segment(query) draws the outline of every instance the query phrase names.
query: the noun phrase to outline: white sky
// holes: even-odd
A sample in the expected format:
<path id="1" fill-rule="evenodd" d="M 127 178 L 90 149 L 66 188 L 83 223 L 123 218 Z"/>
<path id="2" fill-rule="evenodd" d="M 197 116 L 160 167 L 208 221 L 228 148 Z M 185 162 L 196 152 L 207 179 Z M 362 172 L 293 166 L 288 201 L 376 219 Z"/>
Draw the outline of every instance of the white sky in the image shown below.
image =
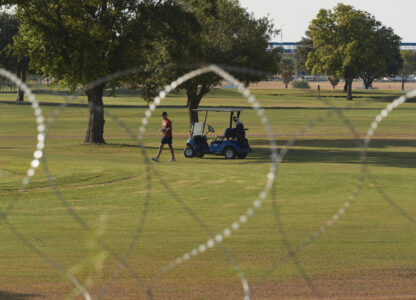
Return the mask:
<path id="1" fill-rule="evenodd" d="M 297 42 L 303 37 L 311 20 L 314 19 L 321 8 L 332 9 L 340 2 L 354 6 L 357 9 L 364 10 L 370 13 L 385 26 L 392 27 L 396 34 L 402 37 L 403 42 L 416 42 L 416 0 L 318 0 L 240 0 L 241 6 L 254 13 L 257 18 L 269 15 L 274 22 L 276 29 L 283 29 L 283 42 Z M 280 42 L 281 38 L 279 34 L 279 37 L 275 37 L 273 41 Z"/>

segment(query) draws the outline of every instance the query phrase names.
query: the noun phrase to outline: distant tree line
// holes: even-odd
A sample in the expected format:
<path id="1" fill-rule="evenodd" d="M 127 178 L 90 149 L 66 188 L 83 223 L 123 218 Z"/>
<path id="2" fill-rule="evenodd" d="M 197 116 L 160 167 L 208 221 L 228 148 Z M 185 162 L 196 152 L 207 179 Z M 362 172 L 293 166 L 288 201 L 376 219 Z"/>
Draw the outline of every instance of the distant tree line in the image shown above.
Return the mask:
<path id="1" fill-rule="evenodd" d="M 405 77 L 416 71 L 416 68 L 412 67 L 412 55 L 416 55 L 413 51 L 400 51 L 401 38 L 393 32 L 391 28 L 384 26 L 370 14 L 364 11 L 354 9 L 351 5 L 338 4 L 333 10 L 321 9 L 316 18 L 312 20 L 305 37 L 301 40 L 296 52 L 297 68 L 302 72 L 310 72 L 314 74 L 323 74 L 328 75 L 332 85 L 338 83 L 340 78 L 345 79 L 345 90 L 347 94 L 347 99 L 352 100 L 352 83 L 354 79 L 360 77 L 363 81 L 365 88 L 368 89 L 376 78 L 401 74 L 403 78 L 403 90 Z"/>

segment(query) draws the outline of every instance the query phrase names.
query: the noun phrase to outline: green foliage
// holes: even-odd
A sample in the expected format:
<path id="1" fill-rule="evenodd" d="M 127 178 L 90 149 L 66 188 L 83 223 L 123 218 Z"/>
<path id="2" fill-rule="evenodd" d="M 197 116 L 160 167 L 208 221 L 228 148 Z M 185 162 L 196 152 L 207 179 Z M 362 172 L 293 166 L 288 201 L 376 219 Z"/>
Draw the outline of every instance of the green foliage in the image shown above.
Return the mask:
<path id="1" fill-rule="evenodd" d="M 365 60 L 360 76 L 363 80 L 367 89 L 376 78 L 384 76 L 392 76 L 398 74 L 402 67 L 403 61 L 400 55 L 400 50 L 401 38 L 394 33 L 392 29 L 381 26 L 381 23 L 377 22 L 376 23 L 378 27 L 370 33 L 366 40 L 367 50 L 362 55 Z"/>
<path id="2" fill-rule="evenodd" d="M 352 6 L 346 5 L 340 3 L 332 10 L 321 9 L 317 16 L 311 23 L 309 27 L 310 36 L 313 42 L 313 46 L 314 50 L 309 53 L 306 65 L 314 73 L 328 74 L 335 75 L 345 78 L 348 88 L 348 98 L 352 100 L 351 89 L 352 80 L 360 75 L 366 78 L 371 82 L 377 76 L 397 72 L 401 64 L 400 56 L 398 54 L 401 39 L 393 32 L 391 28 L 386 28 L 370 14 L 364 11 L 356 10 Z"/>
<path id="3" fill-rule="evenodd" d="M 19 36 L 15 38 L 16 43 L 26 48 L 31 59 L 31 66 L 38 73 L 55 77 L 56 81 L 74 89 L 85 86 L 99 79 L 103 81 L 86 91 L 89 104 L 89 122 L 85 140 L 85 144 L 105 143 L 103 136 L 105 120 L 102 98 L 103 91 L 108 83 L 111 88 L 122 83 L 146 88 L 144 95 L 150 98 L 162 84 L 168 82 L 170 73 L 165 71 L 171 66 L 184 61 L 183 58 L 187 51 L 193 51 L 197 43 L 189 40 L 196 36 L 193 32 L 199 29 L 192 14 L 184 12 L 181 7 L 169 1 L 143 0 L 93 0 L 77 1 L 57 0 L 53 1 L 35 0 L 7 0 L 3 3 L 17 6 L 17 15 L 21 23 Z M 110 78 L 106 76 L 135 67 L 143 68 L 144 72 L 120 78 Z"/>
<path id="4" fill-rule="evenodd" d="M 304 80 L 300 79 L 297 79 L 292 82 L 292 86 L 293 88 L 304 89 L 310 89 L 310 86 L 308 82 Z"/>
<path id="5" fill-rule="evenodd" d="M 310 72 L 311 70 L 307 67 L 306 63 L 307 61 L 308 55 L 312 50 L 313 52 L 313 42 L 308 31 L 306 33 L 306 37 L 303 37 L 299 43 L 296 49 L 295 55 L 296 59 L 296 67 L 298 71 L 302 74 L 305 74 Z"/>
<path id="6" fill-rule="evenodd" d="M 295 64 L 293 60 L 289 58 L 285 57 L 284 57 L 281 62 L 279 66 L 279 73 L 283 82 L 284 82 L 286 89 L 288 86 L 288 84 L 293 76 L 295 72 Z"/>
<path id="7" fill-rule="evenodd" d="M 408 50 L 404 50 L 400 52 L 403 59 L 403 67 L 401 73 L 403 77 L 406 77 L 413 74 L 414 75 L 416 75 L 416 51 Z"/>
<path id="8" fill-rule="evenodd" d="M 0 66 L 4 68 L 16 72 L 18 63 L 17 57 L 13 55 L 12 45 L 13 43 L 13 37 L 18 34 L 18 28 L 19 24 L 14 16 L 4 12 L 0 14 Z"/>
<path id="9" fill-rule="evenodd" d="M 27 48 L 25 44 L 18 41 L 19 35 L 19 21 L 16 16 L 3 12 L 0 15 L 0 66 L 16 73 L 17 76 L 25 83 L 29 65 L 29 59 L 27 56 Z M 17 94 L 17 101 L 24 101 L 24 93 L 20 88 Z"/>
<path id="10" fill-rule="evenodd" d="M 39 73 L 55 77 L 58 81 L 73 88 L 84 85 L 110 74 L 138 66 L 145 66 L 147 72 L 134 76 L 130 76 L 128 80 L 143 84 L 150 77 L 158 82 L 165 81 L 159 70 L 154 73 L 154 69 L 163 67 L 180 53 L 187 44 L 187 35 L 183 35 L 185 30 L 191 28 L 186 22 L 192 18 L 178 7 L 167 2 L 156 1 L 106 0 L 69 1 L 61 0 L 46 2 L 41 0 L 19 1 L 10 0 L 5 2 L 12 4 L 17 4 L 17 14 L 21 22 L 20 31 L 22 35 L 15 40 L 27 46 L 32 66 Z M 180 28 L 178 19 L 182 21 Z"/>
<path id="11" fill-rule="evenodd" d="M 186 61 L 191 64 L 214 64 L 253 69 L 271 73 L 276 73 L 281 54 L 279 49 L 268 51 L 268 43 L 275 31 L 270 20 L 266 18 L 256 19 L 239 5 L 238 1 L 210 0 L 177 0 L 184 8 L 195 15 L 202 29 L 198 39 L 203 51 L 188 52 Z M 223 79 L 214 74 L 207 74 L 189 81 L 181 86 L 188 93 L 188 108 L 197 108 L 203 96 L 220 83 Z M 266 77 L 266 74 L 261 74 L 231 71 L 235 77 L 247 84 L 258 81 Z M 198 120 L 196 115 L 190 115 L 191 122 Z"/>

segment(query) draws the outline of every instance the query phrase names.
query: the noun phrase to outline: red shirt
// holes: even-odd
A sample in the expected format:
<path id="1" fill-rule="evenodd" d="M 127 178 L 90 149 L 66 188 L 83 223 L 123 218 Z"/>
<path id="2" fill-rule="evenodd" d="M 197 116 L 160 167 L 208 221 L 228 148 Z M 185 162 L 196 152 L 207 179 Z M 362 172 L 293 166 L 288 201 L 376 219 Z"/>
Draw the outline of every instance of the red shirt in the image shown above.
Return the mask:
<path id="1" fill-rule="evenodd" d="M 171 120 L 167 119 L 163 119 L 162 124 L 162 128 L 164 129 L 163 136 L 164 137 L 168 138 L 172 138 L 172 124 Z"/>

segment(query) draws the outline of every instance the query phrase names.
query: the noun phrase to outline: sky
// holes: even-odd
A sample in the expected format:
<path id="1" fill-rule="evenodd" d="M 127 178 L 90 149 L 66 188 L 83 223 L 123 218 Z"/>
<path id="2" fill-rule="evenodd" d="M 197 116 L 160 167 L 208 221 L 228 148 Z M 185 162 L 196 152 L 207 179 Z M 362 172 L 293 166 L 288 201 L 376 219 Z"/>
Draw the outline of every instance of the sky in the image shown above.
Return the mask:
<path id="1" fill-rule="evenodd" d="M 333 9 L 337 3 L 342 3 L 354 6 L 354 8 L 366 11 L 370 13 L 385 26 L 392 27 L 395 33 L 403 38 L 402 42 L 416 42 L 416 28 L 414 20 L 416 19 L 416 0 L 348 0 L 344 1 L 340 0 L 240 0 L 240 4 L 250 12 L 254 13 L 256 18 L 268 16 L 272 19 L 276 29 L 282 29 L 282 36 L 275 37 L 272 41 L 279 42 L 295 42 L 299 41 L 306 31 L 311 20 L 314 19 L 321 8 L 329 9 Z"/>

